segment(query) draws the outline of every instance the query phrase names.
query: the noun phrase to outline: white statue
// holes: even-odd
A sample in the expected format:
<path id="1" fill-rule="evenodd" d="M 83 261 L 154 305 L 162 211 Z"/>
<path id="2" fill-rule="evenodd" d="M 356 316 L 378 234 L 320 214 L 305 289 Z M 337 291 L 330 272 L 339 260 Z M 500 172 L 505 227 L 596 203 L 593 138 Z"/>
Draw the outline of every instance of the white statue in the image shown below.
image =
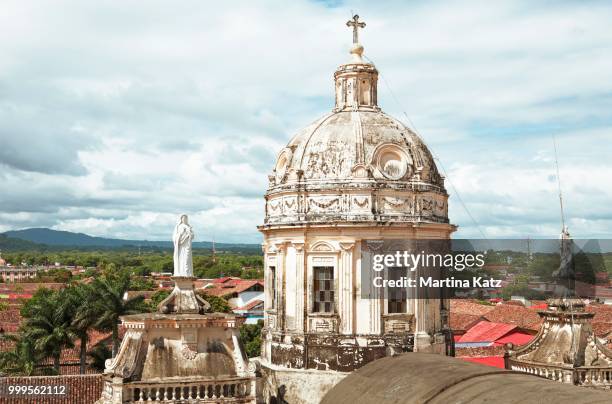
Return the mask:
<path id="1" fill-rule="evenodd" d="M 192 242 L 194 238 L 194 233 L 192 227 L 188 222 L 188 216 L 184 214 L 180 216 L 179 221 L 175 227 L 172 239 L 173 239 L 174 251 L 174 276 L 183 277 L 193 277 L 192 249 Z"/>

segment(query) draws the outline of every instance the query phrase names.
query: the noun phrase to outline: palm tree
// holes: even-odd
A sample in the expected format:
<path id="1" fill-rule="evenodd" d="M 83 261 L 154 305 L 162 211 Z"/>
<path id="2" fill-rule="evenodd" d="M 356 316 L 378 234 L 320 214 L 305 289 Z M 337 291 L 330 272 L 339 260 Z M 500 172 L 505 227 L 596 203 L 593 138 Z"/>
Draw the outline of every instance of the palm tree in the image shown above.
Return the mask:
<path id="1" fill-rule="evenodd" d="M 32 341 L 17 334 L 6 334 L 0 338 L 6 341 L 11 341 L 14 345 L 13 350 L 0 352 L 0 371 L 4 374 L 23 376 L 29 376 L 33 375 L 37 364 L 44 359 L 44 354 L 36 350 Z"/>
<path id="2" fill-rule="evenodd" d="M 112 357 L 116 356 L 119 346 L 118 325 L 119 327 L 120 316 L 147 311 L 143 304 L 144 300 L 143 296 L 139 296 L 129 299 L 124 299 L 124 296 L 130 287 L 130 276 L 126 274 L 115 277 L 105 276 L 95 279 L 92 285 L 95 295 L 95 305 L 99 316 L 95 324 L 96 328 L 107 331 L 112 330 Z"/>
<path id="3" fill-rule="evenodd" d="M 63 302 L 71 318 L 71 326 L 74 333 L 80 341 L 80 351 L 79 355 L 80 365 L 80 373 L 84 374 L 86 370 L 87 356 L 87 348 L 89 333 L 93 328 L 99 318 L 99 310 L 97 305 L 93 288 L 89 285 L 81 283 L 67 288 Z"/>
<path id="4" fill-rule="evenodd" d="M 67 348 L 71 348 L 74 346 L 73 342 L 76 336 L 71 326 L 71 322 L 70 311 L 63 302 L 66 291 L 61 291 L 41 294 L 30 300 L 27 310 L 26 320 L 24 324 L 24 338 L 31 340 L 36 350 L 47 353 L 45 356 L 53 358 L 53 367 L 56 373 L 60 373 L 60 360 L 62 349 Z"/>

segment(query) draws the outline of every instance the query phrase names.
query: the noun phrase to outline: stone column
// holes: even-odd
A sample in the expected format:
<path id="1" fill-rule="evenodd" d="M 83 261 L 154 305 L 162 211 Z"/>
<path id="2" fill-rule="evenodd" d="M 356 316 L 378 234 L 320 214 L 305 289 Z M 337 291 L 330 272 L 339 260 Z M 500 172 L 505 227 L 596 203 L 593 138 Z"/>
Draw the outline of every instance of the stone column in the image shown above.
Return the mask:
<path id="1" fill-rule="evenodd" d="M 285 242 L 275 243 L 277 253 L 276 257 L 277 261 L 276 274 L 276 296 L 277 330 L 285 330 L 285 314 L 286 310 L 285 303 L 285 266 L 286 246 Z"/>
<path id="2" fill-rule="evenodd" d="M 264 248 L 264 308 L 264 312 L 272 308 L 272 303 L 274 291 L 274 286 L 272 282 L 271 273 L 269 266 L 269 257 L 266 246 Z"/>
<path id="3" fill-rule="evenodd" d="M 353 323 L 354 301 L 353 291 L 354 287 L 353 270 L 353 254 L 354 242 L 340 242 L 341 249 L 338 276 L 338 310 L 340 318 L 340 333 L 345 334 L 352 334 L 354 331 Z"/>
<path id="4" fill-rule="evenodd" d="M 305 293 L 305 269 L 304 260 L 305 262 L 304 246 L 304 242 L 292 242 L 296 252 L 296 258 L 295 268 L 296 272 L 295 301 L 295 330 L 299 332 L 304 332 L 304 314 L 306 294 Z"/>
<path id="5" fill-rule="evenodd" d="M 429 309 L 430 305 L 430 299 L 427 299 L 420 295 L 416 302 L 416 329 L 414 345 L 414 350 L 418 352 L 431 352 L 431 336 L 429 332 L 429 323 L 428 319 L 430 311 Z"/>

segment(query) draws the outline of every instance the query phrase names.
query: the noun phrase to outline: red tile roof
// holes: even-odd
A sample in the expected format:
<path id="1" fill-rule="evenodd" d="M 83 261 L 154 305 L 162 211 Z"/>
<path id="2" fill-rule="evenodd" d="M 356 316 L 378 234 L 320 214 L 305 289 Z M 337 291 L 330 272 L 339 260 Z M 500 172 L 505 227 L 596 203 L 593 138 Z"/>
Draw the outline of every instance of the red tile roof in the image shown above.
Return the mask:
<path id="1" fill-rule="evenodd" d="M 38 283 L 22 282 L 17 283 L 0 283 L 0 293 L 13 292 L 23 292 L 27 293 L 34 292 L 40 288 L 44 288 L 56 290 L 62 289 L 68 286 L 64 283 Z"/>
<path id="2" fill-rule="evenodd" d="M 468 330 L 484 318 L 480 315 L 461 313 L 456 313 L 451 311 L 449 315 L 449 323 L 450 327 L 453 332 L 464 332 Z"/>
<path id="3" fill-rule="evenodd" d="M 505 368 L 504 361 L 504 357 L 494 356 L 489 356 L 485 357 L 461 357 L 460 359 L 470 362 L 477 363 L 488 366 L 495 367 L 503 369 Z"/>
<path id="4" fill-rule="evenodd" d="M 606 338 L 610 339 L 612 331 L 612 306 L 608 305 L 600 304 L 591 304 L 585 307 L 588 312 L 596 313 L 591 322 L 594 333 L 601 338 Z"/>
<path id="5" fill-rule="evenodd" d="M 513 330 L 508 334 L 496 340 L 493 344 L 502 346 L 507 343 L 511 343 L 515 345 L 515 346 L 519 345 L 523 345 L 529 343 L 536 335 L 528 334 L 517 330 Z"/>
<path id="6" fill-rule="evenodd" d="M 103 387 L 103 374 L 94 374 L 92 375 L 47 376 L 19 377 L 9 377 L 3 378 L 3 383 L 7 385 L 30 385 L 35 386 L 60 385 L 67 386 L 67 395 L 60 395 L 54 396 L 50 395 L 37 397 L 35 402 L 38 404 L 71 404 L 75 403 L 84 404 L 93 404 L 100 398 Z M 34 402 L 31 397 L 27 398 L 21 397 L 22 398 L 4 396 L 1 402 L 8 404 L 24 404 Z"/>
<path id="7" fill-rule="evenodd" d="M 487 321 L 481 321 L 470 329 L 463 335 L 461 337 L 458 342 L 462 343 L 467 342 L 494 342 L 509 333 L 516 328 L 516 325 L 500 323 L 496 323 Z"/>
<path id="8" fill-rule="evenodd" d="M 496 323 L 502 323 L 514 325 L 525 330 L 535 331 L 539 331 L 542 321 L 543 321 L 536 311 L 525 307 L 505 304 L 495 306 L 492 310 L 482 316 L 487 320 Z"/>
<path id="9" fill-rule="evenodd" d="M 476 315 L 483 315 L 493 310 L 496 306 L 492 305 L 488 305 L 479 303 L 473 300 L 463 299 L 451 299 L 450 304 L 450 313 L 458 313 Z"/>
<path id="10" fill-rule="evenodd" d="M 222 278 L 216 279 L 203 286 L 204 293 L 221 297 L 244 292 L 256 285 L 260 285 L 262 289 L 264 286 L 264 281 L 260 279 L 246 280 L 235 278 L 226 277 Z"/>
<path id="11" fill-rule="evenodd" d="M 233 311 L 247 311 L 251 310 L 257 306 L 262 304 L 264 303 L 263 301 L 259 299 L 256 299 L 241 307 L 233 309 Z"/>

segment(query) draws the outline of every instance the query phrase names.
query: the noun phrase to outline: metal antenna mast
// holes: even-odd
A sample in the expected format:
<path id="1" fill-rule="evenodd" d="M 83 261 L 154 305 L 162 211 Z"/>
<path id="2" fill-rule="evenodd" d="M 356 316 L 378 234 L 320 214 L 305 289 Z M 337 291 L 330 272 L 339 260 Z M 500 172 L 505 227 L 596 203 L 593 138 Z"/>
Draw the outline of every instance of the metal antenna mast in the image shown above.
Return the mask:
<path id="1" fill-rule="evenodd" d="M 565 228 L 565 220 L 563 204 L 562 193 L 559 168 L 556 141 L 555 135 L 553 134 L 552 136 L 553 140 L 555 159 L 556 170 L 557 176 L 558 190 L 560 206 L 560 210 L 562 223 L 562 230 L 566 229 Z"/>

